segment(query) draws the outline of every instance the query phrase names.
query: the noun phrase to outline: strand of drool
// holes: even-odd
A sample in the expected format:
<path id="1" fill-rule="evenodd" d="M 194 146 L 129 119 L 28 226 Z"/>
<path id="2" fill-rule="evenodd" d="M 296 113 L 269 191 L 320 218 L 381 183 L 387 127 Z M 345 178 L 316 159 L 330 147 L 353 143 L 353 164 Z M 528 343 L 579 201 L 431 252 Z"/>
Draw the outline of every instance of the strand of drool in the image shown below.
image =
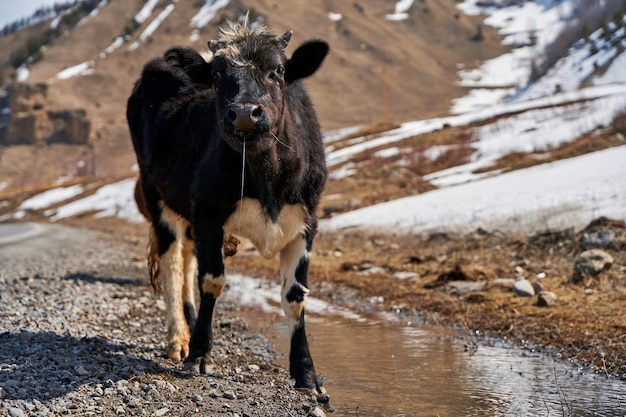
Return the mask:
<path id="1" fill-rule="evenodd" d="M 244 139 L 243 143 L 242 154 L 241 180 L 240 200 L 239 209 L 239 213 L 238 232 L 241 236 L 241 230 L 242 212 L 244 193 L 244 188 L 245 168 L 246 146 L 246 142 Z"/>

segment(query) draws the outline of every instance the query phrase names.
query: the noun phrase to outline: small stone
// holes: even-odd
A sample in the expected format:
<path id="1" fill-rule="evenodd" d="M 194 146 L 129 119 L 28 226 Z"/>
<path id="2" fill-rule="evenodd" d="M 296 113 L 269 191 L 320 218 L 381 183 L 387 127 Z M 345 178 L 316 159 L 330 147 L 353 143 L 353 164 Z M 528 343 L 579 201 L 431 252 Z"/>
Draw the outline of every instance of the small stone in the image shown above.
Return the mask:
<path id="1" fill-rule="evenodd" d="M 445 288 L 446 291 L 453 295 L 462 295 L 473 292 L 483 291 L 486 287 L 486 282 L 460 281 L 450 281 Z"/>
<path id="2" fill-rule="evenodd" d="M 235 394 L 231 391 L 226 391 L 223 393 L 223 397 L 227 399 L 235 399 Z"/>
<path id="3" fill-rule="evenodd" d="M 606 249 L 610 247 L 616 236 L 615 231 L 611 229 L 606 229 L 584 234 L 581 240 L 580 244 L 582 249 L 591 249 L 595 248 Z"/>
<path id="4" fill-rule="evenodd" d="M 509 288 L 513 288 L 514 285 L 516 281 L 514 278 L 497 278 L 490 282 L 493 285 Z"/>
<path id="5" fill-rule="evenodd" d="M 542 273 L 538 273 L 536 276 L 537 279 L 545 279 L 547 275 L 546 274 L 545 272 L 540 272 Z"/>
<path id="6" fill-rule="evenodd" d="M 582 283 L 587 277 L 594 277 L 606 270 L 610 269 L 614 261 L 611 255 L 599 249 L 590 249 L 580 254 L 575 261 L 574 270 L 571 280 L 572 283 Z"/>
<path id="7" fill-rule="evenodd" d="M 11 407 L 7 409 L 10 417 L 25 417 L 25 415 L 24 411 L 18 408 L 15 408 Z"/>
<path id="8" fill-rule="evenodd" d="M 251 372 L 256 372 L 260 370 L 260 367 L 258 365 L 254 364 L 250 364 L 249 366 L 248 364 L 248 370 Z"/>
<path id="9" fill-rule="evenodd" d="M 219 396 L 219 395 L 216 389 L 212 389 L 208 391 L 208 395 L 212 398 L 218 398 Z"/>
<path id="10" fill-rule="evenodd" d="M 326 417 L 326 415 L 323 410 L 319 407 L 316 407 L 311 411 L 310 416 L 313 417 Z"/>
<path id="11" fill-rule="evenodd" d="M 518 296 L 525 297 L 531 297 L 535 295 L 535 291 L 533 285 L 527 280 L 519 280 L 514 283 L 513 288 L 514 293 Z"/>
<path id="12" fill-rule="evenodd" d="M 594 293 L 593 289 L 589 288 L 588 288 L 584 290 L 584 294 L 587 295 L 592 295 Z"/>
<path id="13" fill-rule="evenodd" d="M 75 371 L 78 376 L 88 376 L 92 374 L 82 366 L 80 366 L 76 368 Z"/>
<path id="14" fill-rule="evenodd" d="M 165 407 L 164 407 L 154 412 L 155 417 L 161 417 L 165 415 L 169 412 L 169 408 Z"/>
<path id="15" fill-rule="evenodd" d="M 394 274 L 394 278 L 401 279 L 409 279 L 419 277 L 419 274 L 415 273 L 416 272 L 403 271 L 399 271 Z"/>
<path id="16" fill-rule="evenodd" d="M 557 300 L 557 296 L 552 292 L 547 291 L 543 291 L 538 295 L 537 306 L 544 307 L 551 307 L 555 305 Z"/>

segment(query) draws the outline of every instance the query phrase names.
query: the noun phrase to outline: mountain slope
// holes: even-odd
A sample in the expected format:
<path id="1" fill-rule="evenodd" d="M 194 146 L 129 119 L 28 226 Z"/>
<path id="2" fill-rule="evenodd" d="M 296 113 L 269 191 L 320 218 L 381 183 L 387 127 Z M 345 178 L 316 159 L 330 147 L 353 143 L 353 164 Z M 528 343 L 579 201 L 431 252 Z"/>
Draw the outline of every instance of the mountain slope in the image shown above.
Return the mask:
<path id="1" fill-rule="evenodd" d="M 324 38 L 331 44 L 331 53 L 320 72 L 308 82 L 324 130 L 384 120 L 395 121 L 436 116 L 446 113 L 453 98 L 463 95 L 465 91 L 456 84 L 457 65 L 461 63 L 471 66 L 504 51 L 494 30 L 484 29 L 484 41 L 477 42 L 470 40 L 482 18 L 464 16 L 457 11 L 455 1 L 415 2 L 404 21 L 390 21 L 384 17 L 393 11 L 394 2 L 362 1 L 354 3 L 323 1 L 277 3 L 264 1 L 249 3 L 239 0 L 230 1 L 207 26 L 201 27 L 196 41 L 191 36 L 195 29 L 189 25 L 204 3 L 193 0 L 142 2 L 144 1 L 110 1 L 94 15 L 85 19 L 73 29 L 45 48 L 43 60 L 30 66 L 27 82 L 48 82 L 51 106 L 86 109 L 92 123 L 98 174 L 129 173 L 134 161 L 124 115 L 126 100 L 146 61 L 161 54 L 172 45 L 189 45 L 204 51 L 207 39 L 215 38 L 219 24 L 226 18 L 235 19 L 250 9 L 257 15 L 262 15 L 277 34 L 293 27 L 295 33 L 288 52 L 307 38 Z M 102 54 L 133 22 L 140 10 L 149 3 L 154 6 L 146 19 L 123 44 L 108 54 Z M 66 79 L 56 78 L 60 72 L 82 63 L 89 63 L 91 73 Z M 128 48 L 151 26 L 156 24 L 159 16 L 164 17 L 157 28 L 135 49 Z M 27 158 L 28 151 L 12 149 L 5 152 L 12 155 L 8 160 Z M 4 46 L 25 35 L 19 32 L 0 39 Z M 57 179 L 42 171 L 41 183 Z M 341 20 L 330 20 L 329 12 L 342 15 Z"/>

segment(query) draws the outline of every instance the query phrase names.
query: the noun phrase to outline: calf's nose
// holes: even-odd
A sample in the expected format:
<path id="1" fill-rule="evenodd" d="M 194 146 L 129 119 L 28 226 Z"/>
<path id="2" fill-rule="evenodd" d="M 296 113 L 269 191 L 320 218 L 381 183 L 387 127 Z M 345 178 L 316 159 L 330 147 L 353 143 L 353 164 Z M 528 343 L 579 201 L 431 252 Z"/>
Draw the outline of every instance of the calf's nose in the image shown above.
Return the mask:
<path id="1" fill-rule="evenodd" d="M 256 130 L 260 128 L 260 125 L 265 116 L 265 111 L 262 105 L 247 104 L 245 105 L 233 105 L 228 107 L 225 117 L 225 121 L 227 125 L 232 126 L 233 130 L 237 131 L 242 130 Z"/>

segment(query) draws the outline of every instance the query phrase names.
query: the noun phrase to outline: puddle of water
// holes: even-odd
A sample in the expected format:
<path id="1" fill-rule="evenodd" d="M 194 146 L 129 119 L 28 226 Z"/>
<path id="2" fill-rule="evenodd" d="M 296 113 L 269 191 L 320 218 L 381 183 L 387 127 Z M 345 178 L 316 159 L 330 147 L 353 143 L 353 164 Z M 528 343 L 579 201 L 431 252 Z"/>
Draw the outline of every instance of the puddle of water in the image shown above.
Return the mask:
<path id="1" fill-rule="evenodd" d="M 386 320 L 346 314 L 321 313 L 308 315 L 307 331 L 317 370 L 323 377 L 337 415 L 396 416 L 608 416 L 626 416 L 626 383 L 574 368 L 566 363 L 524 350 L 480 344 L 473 354 L 464 349 L 468 339 L 452 329 L 411 325 L 389 324 Z M 274 311 L 267 313 L 256 311 L 242 312 L 251 326 L 261 330 L 274 344 L 275 349 L 286 356 L 289 342 L 284 316 L 275 312 L 280 308 L 275 299 L 267 299 L 263 302 Z M 287 359 L 278 360 L 282 365 L 288 366 Z"/>

